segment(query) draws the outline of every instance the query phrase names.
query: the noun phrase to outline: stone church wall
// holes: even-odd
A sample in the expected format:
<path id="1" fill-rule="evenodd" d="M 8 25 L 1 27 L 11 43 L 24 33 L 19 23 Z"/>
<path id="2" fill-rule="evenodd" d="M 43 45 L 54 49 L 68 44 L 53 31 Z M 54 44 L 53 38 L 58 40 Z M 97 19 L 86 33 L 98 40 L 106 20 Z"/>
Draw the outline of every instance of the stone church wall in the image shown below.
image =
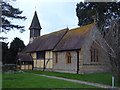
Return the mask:
<path id="1" fill-rule="evenodd" d="M 106 46 L 102 37 L 100 34 L 100 33 L 96 27 L 94 27 L 92 31 L 91 31 L 89 36 L 83 46 L 81 50 L 83 53 L 83 73 L 89 73 L 102 72 L 106 72 L 107 70 L 107 65 L 105 68 L 105 61 L 108 60 L 107 54 L 104 49 L 106 48 Z M 99 42 L 99 61 L 97 62 L 91 62 L 91 51 L 90 51 L 92 44 L 93 40 L 94 42 L 95 40 Z"/>
<path id="2" fill-rule="evenodd" d="M 71 53 L 71 63 L 66 63 L 66 53 L 67 53 L 67 51 L 64 51 L 64 52 L 57 52 L 58 53 L 58 62 L 56 63 L 55 60 L 54 60 L 53 71 L 58 71 L 58 72 L 66 72 L 66 73 L 76 73 L 77 70 L 77 54 L 76 51 L 69 51 Z M 56 52 L 55 52 L 56 53 Z M 55 57 L 55 56 L 54 57 Z M 55 58 L 54 59 L 55 59 Z"/>
<path id="3" fill-rule="evenodd" d="M 105 63 L 106 59 L 107 61 L 108 59 L 106 52 L 102 49 L 107 47 L 106 46 L 104 43 L 104 41 L 102 37 L 96 27 L 94 27 L 92 31 L 91 31 L 89 36 L 87 36 L 88 38 L 87 37 L 86 41 L 83 46 L 79 52 L 79 73 L 90 73 L 105 72 L 107 71 L 107 67 Z M 58 54 L 58 61 L 56 64 L 55 60 L 55 56 L 54 54 L 54 59 L 53 70 L 56 71 L 60 72 L 75 73 L 77 72 L 77 52 L 75 51 L 69 51 L 71 53 L 71 63 L 67 64 L 66 61 L 66 54 L 68 51 L 63 51 L 65 52 L 57 52 Z M 93 42 L 94 41 L 96 40 L 98 41 L 100 45 L 99 50 L 100 50 L 99 53 L 99 61 L 97 62 L 91 62 L 91 54 L 90 50 Z M 56 53 L 55 51 L 54 53 Z"/>

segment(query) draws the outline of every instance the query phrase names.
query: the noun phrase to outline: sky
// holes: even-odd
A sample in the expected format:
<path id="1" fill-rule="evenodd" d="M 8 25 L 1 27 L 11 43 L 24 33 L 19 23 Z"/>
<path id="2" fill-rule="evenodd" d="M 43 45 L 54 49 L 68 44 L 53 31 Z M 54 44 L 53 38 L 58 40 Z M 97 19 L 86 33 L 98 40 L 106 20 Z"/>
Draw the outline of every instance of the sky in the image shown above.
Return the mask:
<path id="1" fill-rule="evenodd" d="M 76 4 L 80 2 L 82 0 L 65 0 L 67 1 L 59 0 L 28 0 L 18 0 L 14 1 L 10 1 L 10 4 L 14 7 L 18 8 L 24 12 L 20 15 L 26 16 L 28 18 L 24 21 L 25 20 L 17 20 L 11 19 L 12 23 L 25 26 L 25 31 L 22 33 L 18 32 L 20 31 L 15 29 L 10 31 L 7 34 L 3 33 L 2 32 L 0 36 L 8 37 L 8 39 L 4 41 L 7 42 L 9 42 L 9 44 L 13 41 L 15 37 L 17 37 L 24 41 L 24 43 L 26 46 L 29 42 L 29 37 L 30 33 L 29 28 L 31 24 L 31 22 L 33 18 L 35 10 L 37 11 L 37 14 L 42 28 L 41 32 L 41 36 L 42 35 L 57 31 L 68 27 L 70 29 L 79 27 L 78 26 L 78 19 L 76 15 Z"/>

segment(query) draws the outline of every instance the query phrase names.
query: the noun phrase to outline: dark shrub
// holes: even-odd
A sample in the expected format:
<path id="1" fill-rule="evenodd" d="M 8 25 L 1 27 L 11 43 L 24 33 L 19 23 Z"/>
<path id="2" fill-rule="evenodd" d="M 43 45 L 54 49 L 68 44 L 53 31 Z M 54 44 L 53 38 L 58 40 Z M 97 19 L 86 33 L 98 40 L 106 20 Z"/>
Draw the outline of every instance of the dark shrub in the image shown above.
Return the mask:
<path id="1" fill-rule="evenodd" d="M 3 65 L 2 66 L 2 72 L 15 71 L 17 71 L 17 65 L 15 64 L 5 64 Z"/>

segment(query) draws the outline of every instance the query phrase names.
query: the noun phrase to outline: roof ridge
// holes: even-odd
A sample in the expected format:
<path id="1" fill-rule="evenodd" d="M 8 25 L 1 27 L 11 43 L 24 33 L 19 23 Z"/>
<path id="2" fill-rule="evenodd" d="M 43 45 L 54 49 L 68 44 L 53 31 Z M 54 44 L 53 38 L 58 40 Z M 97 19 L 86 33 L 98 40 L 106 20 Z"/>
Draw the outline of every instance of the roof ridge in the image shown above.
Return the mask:
<path id="1" fill-rule="evenodd" d="M 84 25 L 84 26 L 71 29 L 68 31 L 74 31 L 72 30 L 80 29 L 90 26 L 95 25 L 95 23 L 90 23 L 92 24 Z"/>
<path id="2" fill-rule="evenodd" d="M 59 32 L 66 30 L 68 30 L 68 28 L 66 28 L 56 31 L 50 33 L 40 36 L 36 37 L 38 38 L 42 37 L 53 34 Z"/>

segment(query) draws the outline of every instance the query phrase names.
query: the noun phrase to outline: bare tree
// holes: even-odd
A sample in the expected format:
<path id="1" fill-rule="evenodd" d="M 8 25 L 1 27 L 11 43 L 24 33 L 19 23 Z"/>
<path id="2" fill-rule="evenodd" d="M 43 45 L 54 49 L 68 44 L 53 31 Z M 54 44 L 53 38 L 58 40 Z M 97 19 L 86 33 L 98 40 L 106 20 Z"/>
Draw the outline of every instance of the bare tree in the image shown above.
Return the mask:
<path id="1" fill-rule="evenodd" d="M 107 65 L 107 66 L 112 74 L 112 75 L 116 77 L 119 87 L 120 85 L 120 32 L 119 27 L 120 29 L 119 20 L 120 19 L 112 21 L 111 22 L 109 26 L 110 27 L 101 27 L 101 29 L 104 29 L 101 33 L 104 39 L 104 42 L 106 46 L 105 48 L 102 44 L 101 46 L 98 42 L 94 42 L 101 47 L 108 55 L 109 59 L 105 61 Z"/>
<path id="2" fill-rule="evenodd" d="M 120 84 L 120 32 L 119 27 L 120 29 L 119 22 L 120 21 L 112 21 L 108 30 L 108 31 L 107 30 L 107 28 L 105 32 L 106 32 L 108 33 L 104 33 L 106 34 L 105 37 L 104 36 L 106 42 L 105 42 L 108 47 L 109 62 L 108 64 L 109 64 L 110 69 L 112 73 L 117 79 L 119 86 Z"/>

